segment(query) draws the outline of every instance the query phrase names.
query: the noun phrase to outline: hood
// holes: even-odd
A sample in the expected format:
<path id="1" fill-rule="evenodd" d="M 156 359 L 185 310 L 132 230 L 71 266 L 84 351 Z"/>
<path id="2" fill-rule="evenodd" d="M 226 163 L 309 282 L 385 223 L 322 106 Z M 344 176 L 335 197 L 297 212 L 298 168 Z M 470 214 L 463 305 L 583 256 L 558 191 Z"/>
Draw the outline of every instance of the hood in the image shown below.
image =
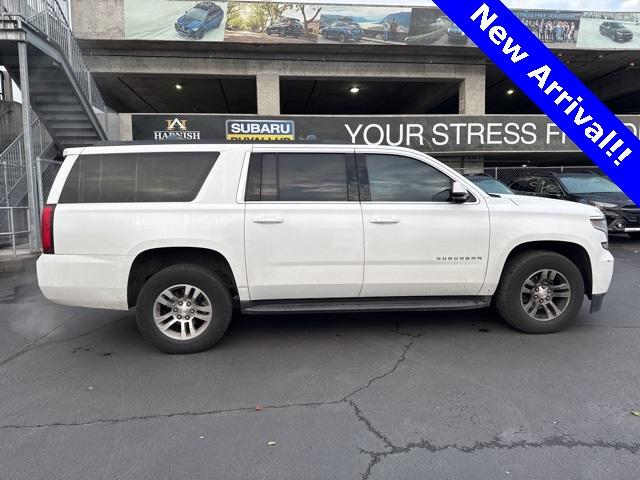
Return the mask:
<path id="1" fill-rule="evenodd" d="M 532 210 L 551 213 L 564 213 L 581 214 L 593 216 L 602 216 L 602 212 L 594 206 L 584 204 L 570 201 L 523 195 L 505 195 L 504 198 L 507 198 L 517 205 Z"/>
<path id="2" fill-rule="evenodd" d="M 202 22 L 195 20 L 189 20 L 186 14 L 185 14 L 177 20 L 177 23 L 181 25 L 183 27 L 190 29 L 199 28 L 202 24 Z"/>
<path id="3" fill-rule="evenodd" d="M 613 27 L 611 28 L 617 32 L 630 33 L 632 33 L 631 30 L 626 27 L 622 26 L 624 27 Z"/>
<path id="4" fill-rule="evenodd" d="M 599 192 L 594 193 L 581 193 L 571 194 L 571 196 L 577 200 L 581 200 L 586 202 L 591 201 L 610 203 L 620 206 L 635 206 L 633 201 L 628 196 L 622 192 Z"/>

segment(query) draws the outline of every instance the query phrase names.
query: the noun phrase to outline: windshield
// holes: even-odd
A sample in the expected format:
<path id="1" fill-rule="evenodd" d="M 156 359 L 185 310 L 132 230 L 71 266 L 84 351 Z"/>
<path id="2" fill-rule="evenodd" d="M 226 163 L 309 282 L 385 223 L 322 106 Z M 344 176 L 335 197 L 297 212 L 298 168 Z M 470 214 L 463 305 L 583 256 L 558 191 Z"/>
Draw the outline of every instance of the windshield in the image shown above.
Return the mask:
<path id="1" fill-rule="evenodd" d="M 504 184 L 496 179 L 490 178 L 481 178 L 470 178 L 477 186 L 487 193 L 504 194 L 513 194 L 513 191 Z"/>
<path id="2" fill-rule="evenodd" d="M 202 9 L 198 8 L 192 8 L 186 15 L 188 20 L 195 21 L 204 21 L 206 18 L 206 11 Z"/>
<path id="3" fill-rule="evenodd" d="M 590 193 L 617 193 L 621 192 L 620 188 L 606 178 L 595 175 L 594 176 L 587 175 L 583 176 L 563 176 L 558 178 L 559 181 L 568 192 L 573 194 Z"/>
<path id="4" fill-rule="evenodd" d="M 611 23 L 611 27 L 614 28 L 625 28 L 623 24 L 619 23 Z"/>

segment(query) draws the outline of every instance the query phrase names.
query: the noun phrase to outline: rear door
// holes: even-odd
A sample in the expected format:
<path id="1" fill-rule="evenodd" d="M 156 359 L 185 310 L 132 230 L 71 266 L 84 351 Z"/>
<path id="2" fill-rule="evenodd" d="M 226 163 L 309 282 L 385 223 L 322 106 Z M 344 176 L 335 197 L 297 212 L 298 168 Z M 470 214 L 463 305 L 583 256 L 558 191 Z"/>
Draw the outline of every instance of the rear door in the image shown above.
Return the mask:
<path id="1" fill-rule="evenodd" d="M 353 149 L 325 152 L 306 149 L 280 151 L 267 147 L 253 151 L 247 175 L 245 222 L 247 274 L 251 300 L 321 298 L 340 298 L 357 297 L 362 286 L 364 259 L 364 247 L 362 217 L 357 188 L 357 177 Z"/>

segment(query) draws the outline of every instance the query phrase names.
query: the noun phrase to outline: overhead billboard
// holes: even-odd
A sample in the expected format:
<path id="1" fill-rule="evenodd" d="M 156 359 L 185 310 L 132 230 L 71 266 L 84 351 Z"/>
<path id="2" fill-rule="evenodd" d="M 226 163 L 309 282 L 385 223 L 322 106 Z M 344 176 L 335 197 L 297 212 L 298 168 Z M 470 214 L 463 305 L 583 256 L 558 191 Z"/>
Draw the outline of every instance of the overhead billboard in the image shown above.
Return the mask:
<path id="1" fill-rule="evenodd" d="M 397 116 L 283 116 L 271 117 L 248 115 L 187 114 L 132 114 L 132 140 L 150 141 L 185 140 L 207 140 L 215 142 L 249 141 L 262 142 L 291 140 L 324 143 L 389 145 L 408 147 L 428 153 L 432 152 L 441 155 L 460 155 L 559 152 L 576 152 L 580 151 L 555 124 L 543 115 L 493 115 L 471 116 L 461 115 Z M 640 133 L 640 115 L 619 117 L 637 138 Z"/>
<path id="2" fill-rule="evenodd" d="M 124 0 L 125 38 L 141 40 L 169 40 L 263 44 L 381 44 L 427 46 L 437 45 L 448 46 L 473 47 L 473 42 L 437 7 L 424 7 L 389 5 L 358 5 L 319 3 L 240 1 L 158 0 Z M 540 40 L 551 48 L 640 49 L 640 13 L 628 12 L 593 12 L 554 10 L 513 9 L 513 11 Z"/>

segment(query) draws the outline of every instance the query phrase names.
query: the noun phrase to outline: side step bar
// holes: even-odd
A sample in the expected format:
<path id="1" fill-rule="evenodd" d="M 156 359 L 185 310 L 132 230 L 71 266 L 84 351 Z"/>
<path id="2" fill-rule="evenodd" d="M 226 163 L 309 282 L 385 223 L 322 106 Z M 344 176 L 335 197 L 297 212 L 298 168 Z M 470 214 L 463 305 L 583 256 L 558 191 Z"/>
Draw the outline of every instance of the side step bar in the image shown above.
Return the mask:
<path id="1" fill-rule="evenodd" d="M 389 297 L 353 299 L 303 299 L 275 301 L 270 300 L 241 302 L 241 311 L 246 314 L 284 314 L 307 313 L 366 312 L 404 311 L 430 311 L 463 310 L 483 308 L 490 306 L 491 296 L 441 296 L 439 297 Z"/>

